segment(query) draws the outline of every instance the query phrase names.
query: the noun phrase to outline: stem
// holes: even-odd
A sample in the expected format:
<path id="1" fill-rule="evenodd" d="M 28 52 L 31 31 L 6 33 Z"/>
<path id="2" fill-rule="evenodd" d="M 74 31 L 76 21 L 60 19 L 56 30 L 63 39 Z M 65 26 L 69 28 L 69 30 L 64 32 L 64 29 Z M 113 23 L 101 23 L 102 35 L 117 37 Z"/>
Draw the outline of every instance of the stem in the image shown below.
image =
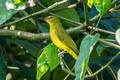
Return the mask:
<path id="1" fill-rule="evenodd" d="M 85 20 L 86 26 L 89 22 L 88 11 L 87 3 L 87 0 L 83 0 L 84 12 L 85 16 Z"/>
<path id="2" fill-rule="evenodd" d="M 120 46 L 116 44 L 109 42 L 106 41 L 102 39 L 98 39 L 100 40 L 98 41 L 108 45 L 117 49 L 120 50 Z"/>
<path id="3" fill-rule="evenodd" d="M 95 31 L 101 32 L 109 34 L 115 35 L 115 32 L 113 32 L 101 29 L 95 27 L 89 26 L 88 29 L 93 29 Z"/>
<path id="4" fill-rule="evenodd" d="M 115 80 L 117 80 L 117 77 L 115 73 L 109 65 L 108 68 L 112 74 L 112 75 L 114 79 Z"/>
<path id="5" fill-rule="evenodd" d="M 118 53 L 113 57 L 111 59 L 108 63 L 98 70 L 92 74 L 90 75 L 88 75 L 84 78 L 89 79 L 95 77 L 95 76 L 106 68 L 120 55 L 120 52 Z"/>

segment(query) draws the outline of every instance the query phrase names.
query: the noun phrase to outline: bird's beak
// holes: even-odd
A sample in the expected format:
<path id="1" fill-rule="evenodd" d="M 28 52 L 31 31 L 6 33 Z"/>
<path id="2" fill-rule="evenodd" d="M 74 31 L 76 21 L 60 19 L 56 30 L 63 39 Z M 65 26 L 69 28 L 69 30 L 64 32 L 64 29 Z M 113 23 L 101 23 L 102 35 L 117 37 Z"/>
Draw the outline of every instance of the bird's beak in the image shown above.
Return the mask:
<path id="1" fill-rule="evenodd" d="M 40 17 L 39 20 L 46 20 L 48 19 L 44 17 Z"/>

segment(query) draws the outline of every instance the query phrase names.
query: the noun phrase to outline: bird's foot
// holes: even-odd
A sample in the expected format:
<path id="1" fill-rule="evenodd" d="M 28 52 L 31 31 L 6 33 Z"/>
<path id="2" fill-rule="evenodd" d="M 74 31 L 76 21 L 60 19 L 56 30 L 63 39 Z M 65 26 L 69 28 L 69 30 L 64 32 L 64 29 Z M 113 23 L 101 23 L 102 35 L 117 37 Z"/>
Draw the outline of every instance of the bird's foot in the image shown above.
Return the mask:
<path id="1" fill-rule="evenodd" d="M 63 53 L 66 51 L 58 49 L 58 53 L 59 51 L 58 55 L 61 59 L 62 58 L 64 57 Z"/>

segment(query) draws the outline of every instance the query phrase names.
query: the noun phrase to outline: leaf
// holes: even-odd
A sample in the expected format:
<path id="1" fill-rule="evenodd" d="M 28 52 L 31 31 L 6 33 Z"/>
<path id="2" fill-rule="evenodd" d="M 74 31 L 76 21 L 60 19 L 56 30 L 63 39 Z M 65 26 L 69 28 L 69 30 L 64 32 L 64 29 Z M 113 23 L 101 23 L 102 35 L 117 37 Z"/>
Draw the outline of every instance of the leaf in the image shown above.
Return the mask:
<path id="1" fill-rule="evenodd" d="M 21 75 L 26 78 L 28 79 L 26 80 L 36 80 L 36 74 L 34 70 L 30 67 L 25 66 L 24 64 L 18 61 L 13 61 L 12 65 L 18 67 Z"/>
<path id="2" fill-rule="evenodd" d="M 119 28 L 116 32 L 115 37 L 118 43 L 120 44 L 120 30 Z"/>
<path id="3" fill-rule="evenodd" d="M 50 44 L 46 47 L 45 47 L 41 55 L 37 60 L 37 80 L 39 80 L 48 70 L 50 67 L 50 71 L 51 71 L 57 67 L 59 63 L 60 59 L 59 61 L 58 53 L 58 49 L 55 45 L 51 44 Z"/>
<path id="4" fill-rule="evenodd" d="M 118 78 L 116 79 L 120 80 L 120 69 L 119 69 L 117 74 Z"/>
<path id="5" fill-rule="evenodd" d="M 88 0 L 87 5 L 91 8 L 93 4 L 94 0 Z"/>
<path id="6" fill-rule="evenodd" d="M 89 58 L 89 56 L 92 51 L 94 46 L 98 40 L 100 36 L 99 34 L 95 34 L 94 36 L 90 35 L 87 35 L 83 40 L 80 46 L 80 50 L 78 60 L 76 61 L 75 68 L 75 72 L 76 76 L 75 80 L 84 80 L 85 72 L 86 72 L 86 68 L 88 64 Z"/>
<path id="7" fill-rule="evenodd" d="M 6 79 L 7 69 L 7 62 L 5 58 L 0 51 L 0 80 L 5 80 Z"/>
<path id="8" fill-rule="evenodd" d="M 104 14 L 105 13 L 110 9 L 112 4 L 110 0 L 94 0 L 94 5 L 99 12 L 102 17 Z"/>
<path id="9" fill-rule="evenodd" d="M 24 48 L 25 50 L 26 48 L 26 52 L 27 51 L 33 56 L 37 58 L 38 57 L 38 53 L 39 51 L 37 47 L 31 43 L 25 40 L 15 39 L 13 39 L 12 42 L 13 43 L 19 46 Z"/>
<path id="10" fill-rule="evenodd" d="M 9 1 L 7 0 L 0 0 L 0 25 L 5 22 L 12 17 L 12 15 L 16 13 L 17 11 L 12 9 L 8 10 L 6 6 L 6 3 Z M 9 0 L 10 3 L 13 3 L 11 2 L 13 1 Z"/>
<path id="11" fill-rule="evenodd" d="M 102 55 L 101 54 L 104 50 L 105 49 L 104 46 L 100 45 L 98 45 L 96 49 L 98 56 Z"/>
<path id="12" fill-rule="evenodd" d="M 7 21 L 9 19 L 16 13 L 20 10 L 24 10 L 26 7 L 27 1 L 29 0 L 0 0 L 0 25 Z"/>
<path id="13" fill-rule="evenodd" d="M 63 10 L 58 12 L 56 12 L 56 14 L 65 18 L 78 22 L 80 22 L 79 16 L 78 15 L 75 9 L 74 8 L 70 8 L 70 9 Z M 48 6 L 49 6 L 57 2 L 62 1 L 60 0 L 41 0 Z M 63 4 L 61 4 L 61 5 L 56 7 L 55 9 L 54 7 L 54 10 L 58 10 L 70 5 L 70 4 L 71 3 L 67 2 Z"/>

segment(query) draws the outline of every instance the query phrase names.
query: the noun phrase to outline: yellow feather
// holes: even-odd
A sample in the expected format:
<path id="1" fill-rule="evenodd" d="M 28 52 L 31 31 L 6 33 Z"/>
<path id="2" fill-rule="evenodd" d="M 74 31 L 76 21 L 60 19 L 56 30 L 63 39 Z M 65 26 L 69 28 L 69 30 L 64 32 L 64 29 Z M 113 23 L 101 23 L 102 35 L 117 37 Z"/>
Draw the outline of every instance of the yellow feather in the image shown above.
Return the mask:
<path id="1" fill-rule="evenodd" d="M 50 36 L 52 41 L 57 47 L 66 51 L 71 55 L 72 55 L 74 59 L 77 59 L 78 58 L 77 54 L 78 52 L 77 47 L 75 43 L 65 30 L 62 26 L 62 25 L 60 21 L 57 17 L 53 16 L 50 16 L 46 17 L 46 22 L 48 22 L 50 26 Z"/>

